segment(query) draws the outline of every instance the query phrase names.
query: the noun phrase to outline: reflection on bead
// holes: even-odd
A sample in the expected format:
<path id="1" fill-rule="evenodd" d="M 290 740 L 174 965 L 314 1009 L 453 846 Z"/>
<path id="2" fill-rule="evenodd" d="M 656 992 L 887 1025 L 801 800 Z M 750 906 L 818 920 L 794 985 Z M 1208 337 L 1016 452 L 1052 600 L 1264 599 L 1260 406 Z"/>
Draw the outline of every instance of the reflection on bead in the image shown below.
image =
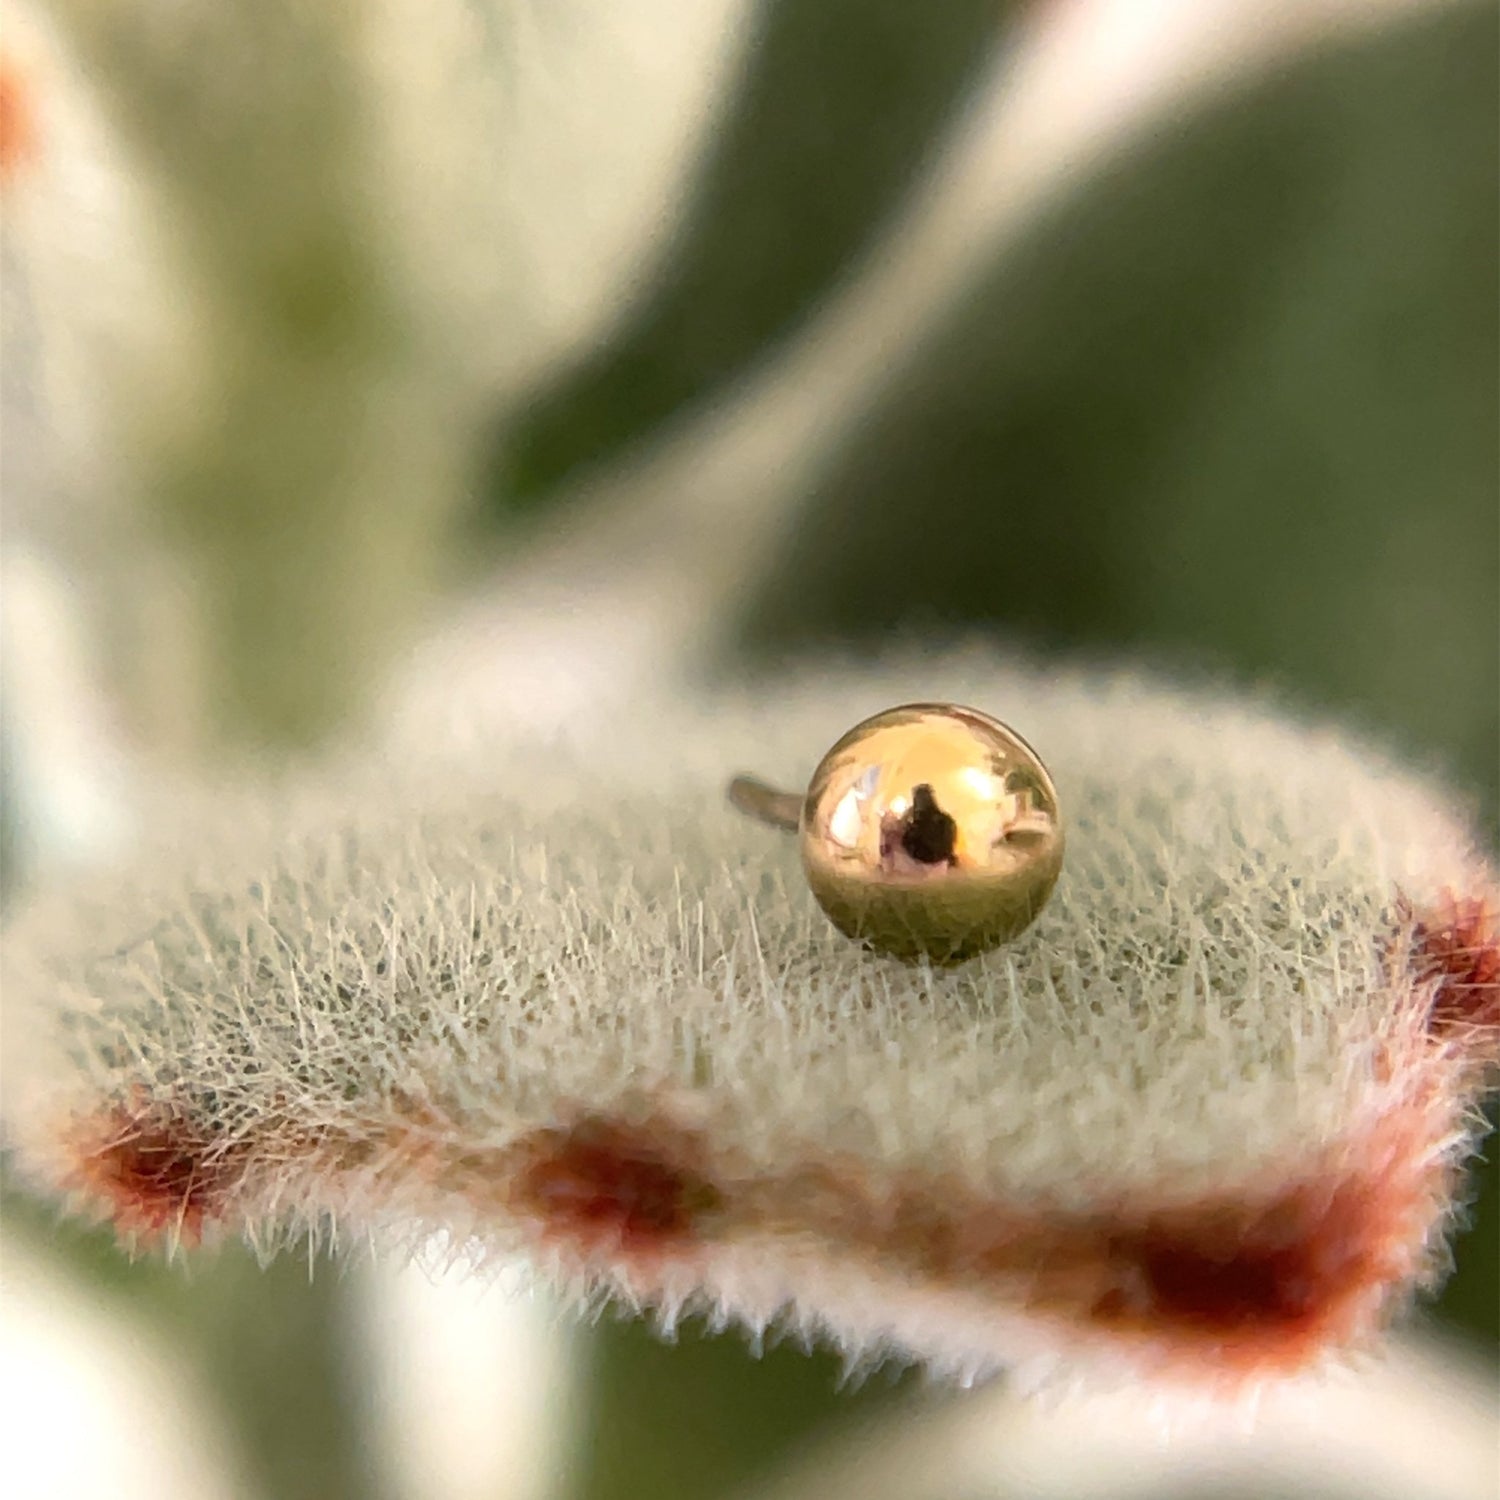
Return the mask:
<path id="1" fill-rule="evenodd" d="M 1055 789 L 1041 760 L 1017 734 L 984 713 L 950 704 L 920 703 L 890 709 L 855 726 L 834 745 L 816 769 L 802 805 L 798 836 L 811 890 L 837 928 L 875 950 L 905 959 L 957 963 L 1017 937 L 1041 911 L 1060 873 L 1064 842 Z"/>

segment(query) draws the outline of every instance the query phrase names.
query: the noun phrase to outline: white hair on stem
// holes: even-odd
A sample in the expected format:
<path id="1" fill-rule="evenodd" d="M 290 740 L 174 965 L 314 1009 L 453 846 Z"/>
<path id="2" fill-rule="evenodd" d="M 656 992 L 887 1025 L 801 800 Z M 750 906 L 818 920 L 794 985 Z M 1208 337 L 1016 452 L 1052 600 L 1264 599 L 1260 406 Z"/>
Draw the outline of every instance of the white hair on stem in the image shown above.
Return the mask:
<path id="1" fill-rule="evenodd" d="M 829 1335 L 856 1361 L 889 1352 L 965 1378 L 1016 1365 L 1024 1378 L 1148 1379 L 1161 1389 L 1240 1393 L 1365 1343 L 1436 1268 L 1500 1025 L 1493 873 L 1443 795 L 1370 753 L 1253 704 L 1119 674 L 1027 671 L 973 655 L 763 682 L 753 693 L 654 703 L 546 741 L 482 734 L 457 753 L 368 752 L 261 787 L 177 794 L 139 864 L 37 899 L 6 936 L 8 1129 L 31 1179 L 112 1217 L 125 1236 L 189 1244 L 211 1229 L 241 1231 L 268 1252 L 302 1232 L 409 1244 L 443 1231 L 458 1257 L 523 1257 L 593 1306 L 606 1294 L 671 1320 L 685 1310 Z M 887 703 L 934 694 L 973 703 L 1016 723 L 1052 768 L 1070 831 L 1066 869 L 1046 912 L 1020 941 L 951 972 L 878 958 L 831 930 L 801 881 L 794 844 L 723 806 L 724 777 L 749 766 L 796 786 L 844 727 Z"/>

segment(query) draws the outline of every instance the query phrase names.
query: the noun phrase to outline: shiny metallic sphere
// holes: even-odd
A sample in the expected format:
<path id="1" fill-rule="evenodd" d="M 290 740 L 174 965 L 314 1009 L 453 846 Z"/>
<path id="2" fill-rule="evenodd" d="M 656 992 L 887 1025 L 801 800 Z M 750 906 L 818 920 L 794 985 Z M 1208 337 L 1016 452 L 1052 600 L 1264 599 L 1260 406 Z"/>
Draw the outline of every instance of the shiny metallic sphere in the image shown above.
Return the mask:
<path id="1" fill-rule="evenodd" d="M 798 828 L 803 865 L 814 895 L 837 928 L 874 950 L 910 961 L 923 958 L 943 964 L 960 962 L 1016 938 L 1039 914 L 1061 872 L 1064 842 L 1056 792 L 1045 766 L 1029 745 L 1005 725 L 977 710 L 944 703 L 918 703 L 889 709 L 853 727 L 829 750 L 815 771 L 801 807 Z"/>

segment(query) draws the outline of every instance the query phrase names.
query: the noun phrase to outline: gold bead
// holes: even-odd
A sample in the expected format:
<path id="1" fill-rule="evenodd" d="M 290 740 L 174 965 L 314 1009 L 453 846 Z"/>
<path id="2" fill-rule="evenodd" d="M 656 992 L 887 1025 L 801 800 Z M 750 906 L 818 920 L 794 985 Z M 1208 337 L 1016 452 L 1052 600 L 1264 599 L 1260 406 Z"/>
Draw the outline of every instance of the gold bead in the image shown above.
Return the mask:
<path id="1" fill-rule="evenodd" d="M 901 959 L 958 963 L 1017 937 L 1041 911 L 1061 871 L 1064 842 L 1055 788 L 1040 758 L 1015 732 L 986 714 L 953 704 L 917 703 L 887 710 L 853 727 L 829 750 L 815 771 L 796 820 L 803 863 L 812 892 L 837 928 L 875 950 Z M 742 777 L 730 787 L 735 804 L 766 821 L 788 826 L 791 798 Z"/>

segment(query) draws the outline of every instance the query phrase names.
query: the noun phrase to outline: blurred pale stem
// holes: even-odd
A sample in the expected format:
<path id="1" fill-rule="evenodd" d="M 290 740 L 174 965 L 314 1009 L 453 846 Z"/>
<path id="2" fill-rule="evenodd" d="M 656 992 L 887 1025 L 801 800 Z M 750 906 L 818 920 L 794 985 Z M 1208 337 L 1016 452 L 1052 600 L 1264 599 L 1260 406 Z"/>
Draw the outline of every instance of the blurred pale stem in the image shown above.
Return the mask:
<path id="1" fill-rule="evenodd" d="M 358 703 L 362 684 L 436 572 L 446 513 L 459 493 L 460 401 L 382 261 L 377 178 L 364 143 L 374 105 L 361 69 L 363 14 L 354 6 L 238 5 L 155 13 L 79 1 L 59 6 L 57 17 L 142 169 L 154 175 L 177 211 L 174 226 L 207 310 L 210 381 L 174 443 L 145 454 L 133 479 L 141 502 L 158 509 L 170 538 L 185 548 L 207 640 L 204 691 L 220 730 L 258 740 L 311 739 Z"/>

